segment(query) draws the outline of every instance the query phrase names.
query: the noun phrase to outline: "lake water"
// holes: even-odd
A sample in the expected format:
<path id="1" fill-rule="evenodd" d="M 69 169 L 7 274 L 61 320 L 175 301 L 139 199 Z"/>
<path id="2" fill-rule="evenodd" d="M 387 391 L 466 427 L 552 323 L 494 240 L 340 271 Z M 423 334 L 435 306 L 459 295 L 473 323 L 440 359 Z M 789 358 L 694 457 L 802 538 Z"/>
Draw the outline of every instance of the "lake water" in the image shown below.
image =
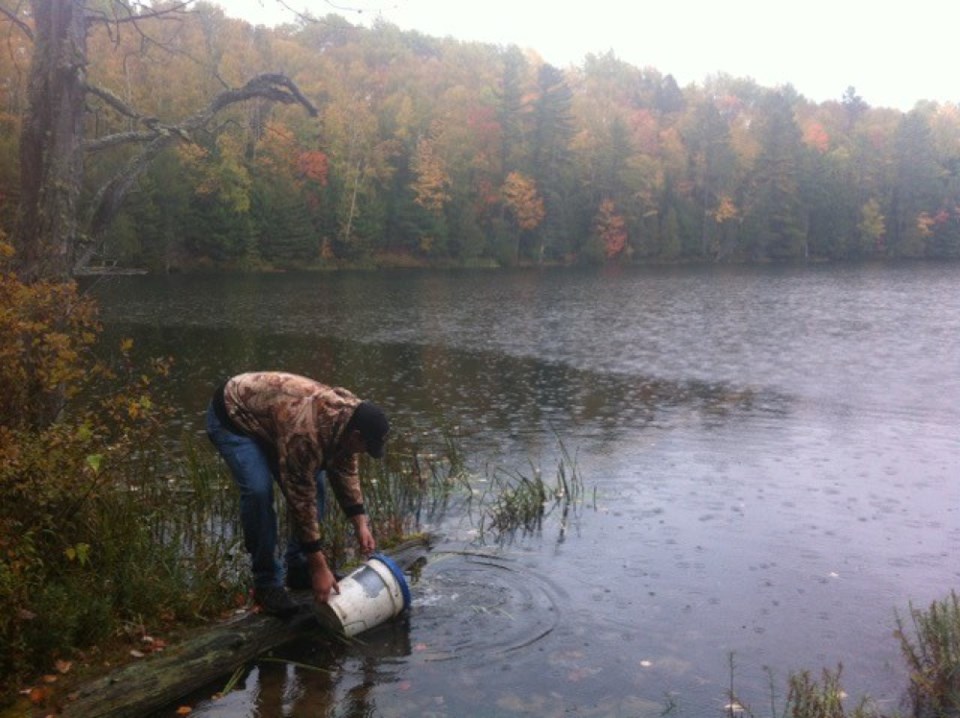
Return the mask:
<path id="1" fill-rule="evenodd" d="M 770 715 L 770 684 L 782 704 L 789 672 L 842 666 L 850 702 L 867 693 L 892 712 L 907 684 L 895 637 L 895 616 L 944 598 L 960 585 L 960 264 L 894 266 L 341 273 L 220 277 L 120 277 L 95 284 L 109 330 L 133 336 L 145 352 L 173 354 L 185 427 L 197 432 L 215 378 L 250 369 L 285 369 L 341 384 L 379 403 L 407 427 L 457 426 L 476 465 L 554 471 L 560 445 L 574 455 L 588 496 L 567 525 L 548 520 L 539 535 L 519 537 L 503 546 L 478 544 L 469 524 L 453 516 L 437 527 L 445 536 L 416 583 L 410 616 L 347 647 L 304 642 L 280 652 L 292 662 L 263 661 L 251 667 L 239 690 L 219 701 L 197 699 L 193 716 L 592 716 L 723 715 L 731 682 L 756 715 Z"/>

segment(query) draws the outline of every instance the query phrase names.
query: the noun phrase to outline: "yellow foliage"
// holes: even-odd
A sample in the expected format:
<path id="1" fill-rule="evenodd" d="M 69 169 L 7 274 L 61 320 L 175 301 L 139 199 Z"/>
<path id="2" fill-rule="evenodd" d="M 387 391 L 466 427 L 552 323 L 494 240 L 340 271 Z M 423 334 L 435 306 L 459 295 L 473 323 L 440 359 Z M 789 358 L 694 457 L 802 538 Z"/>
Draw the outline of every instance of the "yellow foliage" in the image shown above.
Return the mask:
<path id="1" fill-rule="evenodd" d="M 0 255 L 5 259 L 0 265 L 0 388 L 0 425 L 16 428 L 40 426 L 56 417 L 64 401 L 74 395 L 90 370 L 83 359 L 89 356 L 91 347 L 99 330 L 95 307 L 91 301 L 80 296 L 74 283 L 40 282 L 28 285 L 20 283 L 7 265 L 13 255 L 8 244 L 0 242 Z"/>
<path id="2" fill-rule="evenodd" d="M 721 195 L 717 207 L 714 212 L 714 220 L 719 224 L 739 218 L 739 212 L 737 206 L 728 195 Z"/>
<path id="3" fill-rule="evenodd" d="M 209 152 L 200 145 L 193 143 L 178 143 L 175 148 L 175 151 L 181 164 L 186 167 L 197 168 L 203 165 L 207 160 L 209 156 Z"/>
<path id="4" fill-rule="evenodd" d="M 537 227 L 546 215 L 542 199 L 539 196 L 534 180 L 518 172 L 511 172 L 506 178 L 502 191 L 505 204 L 513 213 L 520 228 L 524 230 L 531 230 Z"/>
<path id="5" fill-rule="evenodd" d="M 127 462 L 159 426 L 162 413 L 150 393 L 155 376 L 166 373 L 166 362 L 157 362 L 152 372 L 135 371 L 129 357 L 132 341 L 122 342 L 119 367 L 107 366 L 93 351 L 100 331 L 95 303 L 79 293 L 74 283 L 22 283 L 10 267 L 11 247 L 0 238 L 0 606 L 0 646 L 0 684 L 17 671 L 49 664 L 51 652 L 68 645 L 77 637 L 66 625 L 56 624 L 75 605 L 77 614 L 84 612 L 83 602 L 64 594 L 64 581 L 75 581 L 77 586 L 102 579 L 94 563 L 96 542 L 100 540 L 92 508 L 122 485 Z M 41 595 L 55 604 L 37 606 Z"/>
<path id="6" fill-rule="evenodd" d="M 881 211 L 879 201 L 872 197 L 865 203 L 861 209 L 861 220 L 858 226 L 860 232 L 866 243 L 874 244 L 878 244 L 883 237 L 885 232 L 885 218 Z"/>
<path id="7" fill-rule="evenodd" d="M 437 153 L 434 144 L 431 140 L 426 139 L 419 141 L 413 163 L 413 170 L 416 176 L 413 187 L 416 194 L 415 203 L 438 215 L 442 211 L 444 204 L 450 200 L 449 188 L 451 181 L 444 165 Z"/>

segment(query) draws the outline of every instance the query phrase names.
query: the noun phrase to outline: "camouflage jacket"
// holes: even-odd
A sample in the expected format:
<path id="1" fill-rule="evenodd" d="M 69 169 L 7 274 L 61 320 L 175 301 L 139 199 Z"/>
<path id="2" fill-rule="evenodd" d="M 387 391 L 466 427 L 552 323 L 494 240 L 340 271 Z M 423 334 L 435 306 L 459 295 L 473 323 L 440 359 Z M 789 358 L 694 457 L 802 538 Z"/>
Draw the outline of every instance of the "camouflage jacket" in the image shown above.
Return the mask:
<path id="1" fill-rule="evenodd" d="M 252 372 L 238 375 L 228 380 L 224 388 L 224 405 L 229 419 L 239 430 L 262 441 L 274 454 L 279 484 L 286 498 L 300 541 L 309 542 L 319 539 L 319 519 L 316 509 L 316 472 L 321 469 L 325 471 L 336 499 L 348 517 L 365 512 L 359 479 L 357 455 L 345 453 L 340 446 L 344 429 L 360 399 L 346 389 L 330 387 L 308 378 L 282 372 Z"/>

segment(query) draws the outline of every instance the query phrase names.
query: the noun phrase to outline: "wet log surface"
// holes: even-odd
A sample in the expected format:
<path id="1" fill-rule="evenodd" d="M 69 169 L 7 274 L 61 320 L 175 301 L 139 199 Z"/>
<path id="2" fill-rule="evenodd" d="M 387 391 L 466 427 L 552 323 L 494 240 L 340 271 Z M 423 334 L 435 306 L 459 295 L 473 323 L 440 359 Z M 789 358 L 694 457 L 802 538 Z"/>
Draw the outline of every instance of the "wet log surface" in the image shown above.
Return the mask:
<path id="1" fill-rule="evenodd" d="M 71 718 L 141 718 L 158 711 L 215 680 L 231 673 L 242 665 L 273 649 L 321 628 L 312 609 L 312 594 L 308 591 L 297 591 L 290 594 L 302 609 L 292 617 L 284 619 L 257 613 L 249 614 L 198 630 L 197 635 L 167 648 L 162 652 L 118 669 L 83 686 L 72 695 L 73 699 L 64 708 L 62 715 Z M 416 538 L 386 552 L 404 571 L 423 560 L 429 549 L 429 538 Z"/>

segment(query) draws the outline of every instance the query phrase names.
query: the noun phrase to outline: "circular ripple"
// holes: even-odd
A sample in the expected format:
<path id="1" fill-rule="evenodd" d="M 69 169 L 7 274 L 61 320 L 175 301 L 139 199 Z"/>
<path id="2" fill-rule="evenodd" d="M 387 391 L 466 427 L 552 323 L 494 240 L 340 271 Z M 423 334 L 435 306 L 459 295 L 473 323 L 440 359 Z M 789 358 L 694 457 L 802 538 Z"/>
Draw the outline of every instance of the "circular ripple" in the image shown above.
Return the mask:
<path id="1" fill-rule="evenodd" d="M 541 578 L 502 558 L 478 554 L 452 552 L 433 554 L 412 585 L 413 598 L 410 615 L 414 655 L 426 661 L 439 661 L 506 653 L 528 646 L 549 634 L 559 622 L 559 612 L 552 588 Z"/>

